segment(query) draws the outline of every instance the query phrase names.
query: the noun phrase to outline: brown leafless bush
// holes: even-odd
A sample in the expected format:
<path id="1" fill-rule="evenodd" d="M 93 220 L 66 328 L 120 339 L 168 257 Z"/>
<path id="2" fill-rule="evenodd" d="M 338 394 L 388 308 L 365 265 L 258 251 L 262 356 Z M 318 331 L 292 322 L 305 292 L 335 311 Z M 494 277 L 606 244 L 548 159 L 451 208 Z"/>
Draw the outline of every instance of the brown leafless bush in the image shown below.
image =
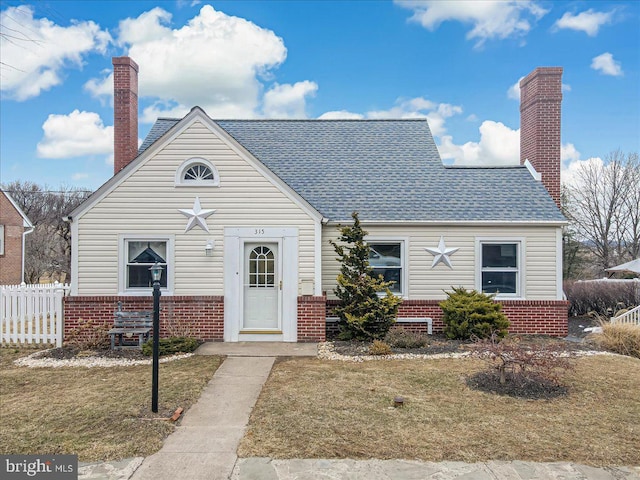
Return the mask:
<path id="1" fill-rule="evenodd" d="M 66 336 L 65 343 L 66 345 L 77 349 L 81 351 L 88 350 L 102 350 L 110 347 L 110 339 L 108 334 L 109 326 L 102 324 L 98 324 L 91 320 L 81 320 L 78 326 L 70 331 Z"/>
<path id="2" fill-rule="evenodd" d="M 486 361 L 492 369 L 498 372 L 500 384 L 510 382 L 524 384 L 534 381 L 549 383 L 560 385 L 561 376 L 574 368 L 570 354 L 566 353 L 561 344 L 543 342 L 532 345 L 522 345 L 518 338 L 511 337 L 500 341 L 495 335 L 490 338 L 478 341 L 470 347 L 472 355 Z"/>
<path id="3" fill-rule="evenodd" d="M 576 282 L 564 282 L 564 291 L 570 303 L 569 310 L 569 316 L 576 316 L 586 315 L 590 313 L 609 316 L 624 308 L 628 308 L 640 304 L 640 285 L 636 282 L 630 281 L 626 282 L 618 281 L 576 281 Z"/>

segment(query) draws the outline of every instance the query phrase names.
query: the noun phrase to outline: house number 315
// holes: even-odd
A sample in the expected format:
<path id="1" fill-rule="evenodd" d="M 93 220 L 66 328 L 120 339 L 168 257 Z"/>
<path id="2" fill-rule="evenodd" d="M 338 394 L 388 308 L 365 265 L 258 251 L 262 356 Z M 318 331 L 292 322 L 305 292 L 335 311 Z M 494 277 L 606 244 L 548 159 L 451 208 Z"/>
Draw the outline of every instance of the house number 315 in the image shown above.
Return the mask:
<path id="1" fill-rule="evenodd" d="M 263 228 L 257 228 L 255 229 L 254 230 L 254 234 L 257 235 L 264 235 L 265 232 Z"/>

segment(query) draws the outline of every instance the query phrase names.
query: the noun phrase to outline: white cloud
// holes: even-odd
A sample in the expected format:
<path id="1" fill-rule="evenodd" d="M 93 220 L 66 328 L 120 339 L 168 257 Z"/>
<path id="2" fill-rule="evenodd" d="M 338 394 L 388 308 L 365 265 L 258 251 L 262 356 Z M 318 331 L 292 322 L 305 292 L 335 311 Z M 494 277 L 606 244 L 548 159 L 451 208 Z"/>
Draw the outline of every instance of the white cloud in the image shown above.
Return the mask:
<path id="1" fill-rule="evenodd" d="M 479 128 L 480 136 L 480 142 L 467 142 L 462 145 L 455 145 L 451 136 L 446 135 L 441 137 L 441 142 L 438 149 L 443 160 L 453 160 L 453 164 L 478 166 L 487 165 L 518 165 L 520 157 L 520 131 L 511 129 L 500 122 L 485 120 Z"/>
<path id="2" fill-rule="evenodd" d="M 341 110 L 337 111 L 333 111 L 325 112 L 317 118 L 326 120 L 333 119 L 350 119 L 359 120 L 364 119 L 364 115 L 362 114 L 346 111 L 348 110 Z"/>
<path id="3" fill-rule="evenodd" d="M 88 173 L 77 172 L 77 173 L 72 174 L 71 179 L 75 181 L 80 180 L 86 179 L 90 176 L 89 175 Z"/>
<path id="4" fill-rule="evenodd" d="M 282 39 L 272 31 L 261 27 L 245 19 L 228 15 L 205 4 L 196 15 L 183 25 L 172 28 L 172 15 L 158 6 L 134 18 L 129 18 L 120 22 L 117 43 L 128 49 L 127 54 L 139 64 L 139 96 L 155 98 L 155 102 L 141 113 L 142 122 L 153 122 L 159 116 L 182 116 L 197 104 L 211 116 L 218 118 L 249 118 L 284 112 L 294 116 L 304 116 L 305 99 L 312 95 L 314 82 L 303 81 L 290 85 L 276 85 L 267 91 L 263 98 L 265 83 L 272 79 L 274 70 L 286 59 L 287 50 Z M 95 95 L 112 95 L 112 74 L 99 79 L 92 79 L 84 87 Z"/>
<path id="5" fill-rule="evenodd" d="M 520 100 L 520 82 L 524 77 L 525 76 L 521 76 L 516 82 L 515 84 L 514 84 L 510 87 L 509 88 L 507 92 L 507 97 L 511 99 L 518 100 Z"/>
<path id="6" fill-rule="evenodd" d="M 477 115 L 475 114 L 471 114 L 467 116 L 466 121 L 473 122 L 477 122 L 479 119 Z"/>
<path id="7" fill-rule="evenodd" d="M 44 132 L 44 136 L 37 146 L 38 156 L 44 158 L 69 158 L 87 155 L 107 155 L 113 152 L 113 126 L 104 126 L 99 114 L 92 112 L 80 111 L 76 110 L 67 115 L 50 114 L 42 126 Z"/>
<path id="8" fill-rule="evenodd" d="M 33 19 L 34 7 L 26 6 L 10 7 L 0 12 L 0 23 L 2 27 L 2 74 L 1 91 L 10 98 L 21 101 L 38 96 L 41 92 L 63 83 L 63 70 L 69 67 L 82 68 L 83 56 L 93 52 L 104 53 L 111 39 L 109 32 L 100 29 L 97 23 L 72 21 L 70 26 L 62 27 L 45 18 Z"/>
<path id="9" fill-rule="evenodd" d="M 450 1 L 434 0 L 396 0 L 397 4 L 414 12 L 410 20 L 417 22 L 429 30 L 433 31 L 446 21 L 458 21 L 472 25 L 472 29 L 466 34 L 467 39 L 476 39 L 476 47 L 481 47 L 488 39 L 505 39 L 511 37 L 521 37 L 527 34 L 531 28 L 530 20 L 536 21 L 549 12 L 532 0 L 520 1 L 512 0 L 508 1 L 498 0 L 483 1 L 469 0 Z"/>
<path id="10" fill-rule="evenodd" d="M 263 103 L 263 112 L 265 116 L 273 118 L 306 118 L 306 99 L 315 95 L 318 89 L 318 85 L 314 82 L 306 81 L 294 83 L 294 85 L 286 84 L 281 85 L 277 84 L 264 94 Z"/>
<path id="11" fill-rule="evenodd" d="M 561 144 L 561 161 L 563 165 L 568 165 L 573 162 L 580 160 L 580 153 L 575 147 L 573 143 Z"/>
<path id="12" fill-rule="evenodd" d="M 583 31 L 590 36 L 596 36 L 601 26 L 611 23 L 614 12 L 596 12 L 592 8 L 577 15 L 574 15 L 570 12 L 565 12 L 563 16 L 555 22 L 554 26 L 558 29 L 570 29 L 578 31 Z"/>
<path id="13" fill-rule="evenodd" d="M 576 160 L 563 166 L 561 170 L 561 180 L 563 184 L 578 187 L 580 186 L 580 174 L 579 172 L 590 165 L 593 165 L 601 169 L 604 164 L 603 160 L 599 157 L 591 157 L 585 160 Z"/>
<path id="14" fill-rule="evenodd" d="M 463 112 L 462 107 L 445 103 L 436 103 L 421 97 L 417 97 L 412 99 L 406 100 L 398 99 L 395 106 L 387 110 L 380 110 L 370 111 L 366 113 L 366 117 L 371 119 L 402 118 L 427 118 L 431 131 L 434 136 L 441 136 L 447 131 L 444 126 L 446 119 Z"/>
<path id="15" fill-rule="evenodd" d="M 507 91 L 507 98 L 520 101 L 520 82 L 525 76 L 521 76 Z M 571 85 L 562 83 L 561 86 L 562 91 L 568 92 L 571 91 Z"/>
<path id="16" fill-rule="evenodd" d="M 572 143 L 568 143 L 561 146 L 561 180 L 563 184 L 574 186 L 579 186 L 579 172 L 587 166 L 591 164 L 600 167 L 602 167 L 604 163 L 600 157 L 591 157 L 584 160 L 581 158 L 581 154 Z"/>
<path id="17" fill-rule="evenodd" d="M 612 54 L 608 52 L 604 53 L 592 59 L 591 68 L 595 70 L 600 72 L 605 75 L 618 76 L 622 76 L 623 73 L 620 62 L 614 60 Z"/>

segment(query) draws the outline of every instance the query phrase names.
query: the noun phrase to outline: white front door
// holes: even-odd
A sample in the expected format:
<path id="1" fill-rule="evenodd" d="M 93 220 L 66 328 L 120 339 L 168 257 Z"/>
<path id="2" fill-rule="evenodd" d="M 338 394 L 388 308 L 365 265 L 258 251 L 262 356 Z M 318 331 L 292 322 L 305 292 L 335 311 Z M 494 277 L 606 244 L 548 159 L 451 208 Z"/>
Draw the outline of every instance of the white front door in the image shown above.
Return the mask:
<path id="1" fill-rule="evenodd" d="M 262 333 L 281 332 L 280 312 L 281 308 L 281 274 L 279 248 L 278 243 L 264 242 L 251 243 L 244 243 L 244 254 L 243 261 L 244 265 L 243 284 L 243 313 L 240 333 Z"/>
<path id="2" fill-rule="evenodd" d="M 225 227 L 224 248 L 224 340 L 229 342 L 248 341 L 278 341 L 293 342 L 297 341 L 297 307 L 298 285 L 298 229 L 291 227 Z"/>

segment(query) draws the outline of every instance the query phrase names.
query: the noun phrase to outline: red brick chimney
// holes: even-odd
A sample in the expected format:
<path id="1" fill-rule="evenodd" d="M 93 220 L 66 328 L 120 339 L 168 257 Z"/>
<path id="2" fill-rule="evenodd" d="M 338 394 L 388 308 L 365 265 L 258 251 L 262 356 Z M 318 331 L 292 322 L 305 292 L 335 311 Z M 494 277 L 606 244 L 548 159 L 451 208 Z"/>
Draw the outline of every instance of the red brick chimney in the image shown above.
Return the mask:
<path id="1" fill-rule="evenodd" d="M 112 57 L 112 63 L 114 68 L 113 72 L 114 86 L 114 175 L 127 165 L 137 156 L 138 145 L 138 66 L 130 57 Z"/>
<path id="2" fill-rule="evenodd" d="M 524 165 L 525 159 L 529 161 L 541 177 L 542 182 L 556 203 L 560 208 L 561 124 L 561 112 L 562 90 L 561 78 L 563 71 L 562 67 L 539 67 L 520 81 L 520 110 L 521 114 L 520 149 L 520 163 Z"/>

